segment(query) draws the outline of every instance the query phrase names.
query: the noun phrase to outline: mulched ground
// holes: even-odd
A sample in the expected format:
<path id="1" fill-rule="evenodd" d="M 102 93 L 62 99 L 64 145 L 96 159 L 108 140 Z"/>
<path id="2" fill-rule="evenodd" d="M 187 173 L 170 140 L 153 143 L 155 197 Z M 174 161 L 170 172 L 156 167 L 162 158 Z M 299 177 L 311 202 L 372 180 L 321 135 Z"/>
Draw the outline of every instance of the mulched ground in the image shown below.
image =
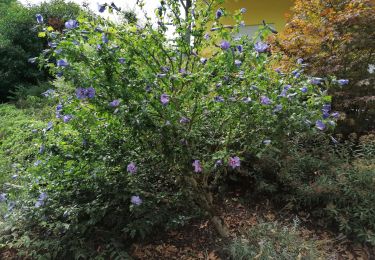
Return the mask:
<path id="1" fill-rule="evenodd" d="M 151 243 L 134 244 L 132 248 L 132 257 L 137 260 L 199 260 L 210 260 L 229 259 L 228 253 L 225 247 L 234 238 L 240 236 L 242 231 L 249 229 L 258 223 L 266 221 L 270 222 L 275 221 L 287 225 L 291 225 L 296 217 L 296 215 L 287 210 L 277 210 L 267 201 L 260 202 L 255 205 L 244 205 L 241 201 L 239 193 L 234 192 L 221 202 L 221 216 L 225 221 L 229 228 L 231 233 L 231 237 L 227 239 L 220 238 L 209 220 L 196 220 L 183 228 L 153 237 Z M 346 259 L 352 260 L 356 259 L 361 260 L 375 260 L 375 249 L 355 244 L 347 239 L 342 235 L 338 235 L 326 230 L 321 229 L 314 227 L 313 222 L 307 213 L 299 212 L 297 217 L 300 221 L 300 227 L 301 235 L 306 238 L 313 238 L 319 240 L 320 247 L 327 255 L 327 259 L 343 260 Z"/>

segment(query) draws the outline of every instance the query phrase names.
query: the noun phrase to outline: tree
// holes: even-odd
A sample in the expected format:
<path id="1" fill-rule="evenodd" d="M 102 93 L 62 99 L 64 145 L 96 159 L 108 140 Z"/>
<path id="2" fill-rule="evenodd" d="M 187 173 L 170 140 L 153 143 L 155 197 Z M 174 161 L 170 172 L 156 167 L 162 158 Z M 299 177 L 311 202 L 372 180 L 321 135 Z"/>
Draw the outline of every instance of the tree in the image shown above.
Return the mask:
<path id="1" fill-rule="evenodd" d="M 318 76 L 330 74 L 340 78 L 349 79 L 349 84 L 343 88 L 331 88 L 330 91 L 333 95 L 333 107 L 346 115 L 338 126 L 337 131 L 346 134 L 353 132 L 361 134 L 375 130 L 375 125 L 374 76 L 369 68 L 375 63 L 375 33 L 373 25 L 375 24 L 375 11 L 373 3 L 369 0 L 309 0 L 305 1 L 297 0 L 285 29 L 282 33 L 272 39 L 273 43 L 273 51 L 283 53 L 283 65 L 287 68 L 299 58 L 303 58 L 307 64 L 304 70 L 313 75 Z"/>

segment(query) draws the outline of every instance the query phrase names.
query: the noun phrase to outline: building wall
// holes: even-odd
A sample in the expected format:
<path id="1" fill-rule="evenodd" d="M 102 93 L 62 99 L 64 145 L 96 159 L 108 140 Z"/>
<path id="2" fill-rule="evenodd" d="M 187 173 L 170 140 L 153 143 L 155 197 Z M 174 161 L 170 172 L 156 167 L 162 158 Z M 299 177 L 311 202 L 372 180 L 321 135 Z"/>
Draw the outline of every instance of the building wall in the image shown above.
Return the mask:
<path id="1" fill-rule="evenodd" d="M 225 0 L 223 7 L 227 10 L 231 12 L 238 10 L 243 7 L 247 9 L 247 11 L 244 15 L 244 20 L 246 25 L 251 26 L 255 26 L 261 24 L 264 19 L 268 24 L 272 24 L 278 30 L 282 30 L 286 22 L 285 15 L 290 9 L 293 5 L 294 1 L 292 0 Z M 224 23 L 232 24 L 234 22 L 229 18 L 224 19 Z"/>

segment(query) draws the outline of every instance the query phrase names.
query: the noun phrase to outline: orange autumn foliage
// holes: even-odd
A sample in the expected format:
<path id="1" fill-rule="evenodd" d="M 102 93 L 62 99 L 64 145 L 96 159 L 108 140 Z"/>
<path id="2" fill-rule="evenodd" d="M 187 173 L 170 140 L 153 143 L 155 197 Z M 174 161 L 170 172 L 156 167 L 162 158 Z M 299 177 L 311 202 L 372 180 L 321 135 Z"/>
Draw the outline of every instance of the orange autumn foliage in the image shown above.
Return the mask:
<path id="1" fill-rule="evenodd" d="M 334 88 L 330 90 L 333 97 L 333 105 L 334 109 L 341 111 L 345 116 L 338 128 L 339 132 L 346 134 L 354 132 L 362 134 L 375 131 L 375 74 L 371 69 L 375 62 L 375 14 L 374 1 L 368 0 L 296 0 L 291 15 L 289 15 L 285 30 L 278 35 L 271 38 L 272 50 L 282 54 L 281 65 L 286 70 L 294 64 L 297 58 L 303 58 L 308 65 L 305 70 L 309 74 L 315 76 L 323 76 L 330 75 L 350 80 L 350 85 L 343 88 Z"/>

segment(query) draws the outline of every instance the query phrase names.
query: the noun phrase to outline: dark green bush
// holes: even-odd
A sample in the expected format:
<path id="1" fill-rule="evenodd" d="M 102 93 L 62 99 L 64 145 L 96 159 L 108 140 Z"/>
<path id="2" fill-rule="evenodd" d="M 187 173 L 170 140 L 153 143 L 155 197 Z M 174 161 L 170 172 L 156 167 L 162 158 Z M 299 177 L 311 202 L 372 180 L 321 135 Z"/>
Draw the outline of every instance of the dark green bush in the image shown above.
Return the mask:
<path id="1" fill-rule="evenodd" d="M 40 70 L 36 64 L 31 64 L 28 59 L 38 56 L 47 45 L 46 39 L 38 38 L 35 26 L 36 26 L 35 14 L 43 13 L 47 23 L 57 27 L 62 25 L 65 21 L 73 17 L 76 17 L 81 9 L 77 4 L 71 3 L 66 3 L 61 0 L 54 0 L 49 2 L 44 2 L 39 5 L 30 7 L 26 7 L 17 2 L 11 2 L 1 5 L 2 9 L 0 13 L 0 102 L 7 101 L 9 96 L 14 96 L 14 91 L 21 87 L 25 89 L 29 88 L 33 88 L 41 82 L 46 81 L 49 75 L 47 70 Z M 27 94 L 34 94 L 30 92 Z"/>
<path id="2" fill-rule="evenodd" d="M 298 209 L 304 209 L 312 212 L 314 216 L 318 218 L 318 222 L 327 226 L 336 227 L 342 232 L 359 241 L 375 244 L 375 195 L 374 191 L 375 179 L 375 150 L 374 135 L 362 137 L 360 145 L 356 146 L 350 142 L 335 145 L 322 136 L 318 136 L 314 139 L 308 138 L 301 138 L 290 144 L 290 156 L 284 161 L 278 176 L 278 180 L 284 188 L 282 190 L 284 197 Z"/>

